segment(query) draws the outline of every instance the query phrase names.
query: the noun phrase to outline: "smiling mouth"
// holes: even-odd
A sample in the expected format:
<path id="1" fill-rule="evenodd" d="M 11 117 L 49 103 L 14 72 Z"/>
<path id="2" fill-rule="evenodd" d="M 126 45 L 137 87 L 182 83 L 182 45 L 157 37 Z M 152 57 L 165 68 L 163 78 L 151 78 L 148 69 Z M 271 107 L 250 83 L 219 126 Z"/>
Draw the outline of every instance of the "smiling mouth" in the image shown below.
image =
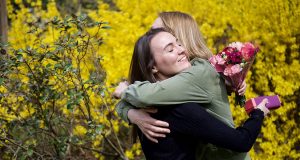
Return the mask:
<path id="1" fill-rule="evenodd" d="M 182 58 L 178 60 L 178 62 L 182 62 L 182 61 L 186 60 L 186 56 L 182 57 Z"/>

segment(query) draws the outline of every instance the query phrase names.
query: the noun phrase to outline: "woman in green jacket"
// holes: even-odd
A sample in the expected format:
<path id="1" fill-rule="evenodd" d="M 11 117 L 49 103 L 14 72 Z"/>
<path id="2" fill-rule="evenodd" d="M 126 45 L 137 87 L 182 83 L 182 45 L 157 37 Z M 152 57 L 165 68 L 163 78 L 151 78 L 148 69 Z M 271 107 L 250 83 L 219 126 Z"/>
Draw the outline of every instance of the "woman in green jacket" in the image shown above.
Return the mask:
<path id="1" fill-rule="evenodd" d="M 209 113 L 217 118 L 229 126 L 234 127 L 233 121 L 228 101 L 227 92 L 224 81 L 222 78 L 207 61 L 211 54 L 205 45 L 197 26 L 196 22 L 188 15 L 180 12 L 165 12 L 160 14 L 160 16 L 153 25 L 153 27 L 159 27 L 163 24 L 166 29 L 173 29 L 173 32 L 187 49 L 190 59 L 194 59 L 190 62 L 193 66 L 187 71 L 185 71 L 171 78 L 158 83 L 142 82 L 137 82 L 124 91 L 122 95 L 122 101 L 118 104 L 117 109 L 118 113 L 125 120 L 127 120 L 127 114 L 132 116 L 131 121 L 133 123 L 137 123 L 146 136 L 149 138 L 164 136 L 158 132 L 161 131 L 164 133 L 169 131 L 164 128 L 161 128 L 168 125 L 160 121 L 149 127 L 149 129 L 143 129 L 143 124 L 137 121 L 135 122 L 134 117 L 141 116 L 141 111 L 132 108 L 136 108 L 128 104 L 129 103 L 137 107 L 142 108 L 153 105 L 158 106 L 190 102 L 201 103 Z M 246 153 L 237 153 L 221 148 L 209 145 L 204 146 L 200 146 L 196 156 L 200 159 L 200 155 L 208 159 L 215 159 L 219 157 L 221 159 L 251 159 Z M 175 25 L 176 23 L 176 28 L 169 28 Z M 147 115 L 144 112 L 143 115 Z"/>

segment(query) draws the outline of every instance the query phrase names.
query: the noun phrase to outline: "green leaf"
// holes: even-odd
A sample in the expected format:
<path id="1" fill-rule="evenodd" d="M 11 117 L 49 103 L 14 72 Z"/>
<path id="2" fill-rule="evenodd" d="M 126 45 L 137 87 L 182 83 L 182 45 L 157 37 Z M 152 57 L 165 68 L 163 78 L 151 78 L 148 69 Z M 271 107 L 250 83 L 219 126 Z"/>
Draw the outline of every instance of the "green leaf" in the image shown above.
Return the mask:
<path id="1" fill-rule="evenodd" d="M 67 89 L 67 94 L 68 96 L 72 96 L 74 94 L 74 90 L 73 89 L 69 89 L 68 91 Z"/>
<path id="2" fill-rule="evenodd" d="M 67 102 L 67 108 L 68 110 L 72 110 L 73 108 L 73 103 L 71 102 Z"/>
<path id="3" fill-rule="evenodd" d="M 52 21 L 52 24 L 57 25 L 59 22 L 59 20 L 57 16 L 55 16 Z"/>
<path id="4" fill-rule="evenodd" d="M 43 95 L 40 99 L 41 102 L 43 103 L 47 102 L 48 98 L 48 96 L 46 94 L 44 97 Z"/>
<path id="5" fill-rule="evenodd" d="M 94 82 L 94 80 L 90 79 L 86 81 L 85 80 L 84 84 L 93 84 Z"/>
<path id="6" fill-rule="evenodd" d="M 109 26 L 103 26 L 100 28 L 105 29 L 111 29 L 113 27 Z"/>
<path id="7" fill-rule="evenodd" d="M 22 155 L 20 158 L 20 160 L 26 160 L 27 155 L 26 157 L 26 155 Z"/>
<path id="8" fill-rule="evenodd" d="M 66 72 L 70 71 L 72 68 L 72 64 L 69 63 L 65 65 L 64 70 Z"/>
<path id="9" fill-rule="evenodd" d="M 23 55 L 21 54 L 17 54 L 16 57 L 19 61 L 23 61 Z"/>
<path id="10" fill-rule="evenodd" d="M 61 68 L 63 66 L 59 63 L 57 63 L 54 65 L 54 69 Z"/>
<path id="11" fill-rule="evenodd" d="M 30 148 L 27 152 L 27 154 L 29 157 L 33 155 L 33 150 L 31 149 Z"/>
<path id="12" fill-rule="evenodd" d="M 104 127 L 102 126 L 104 125 L 97 125 L 95 132 L 98 134 L 102 134 L 100 133 L 102 132 Z"/>
<path id="13" fill-rule="evenodd" d="M 2 85 L 5 79 L 4 78 L 0 78 L 0 85 Z"/>
<path id="14" fill-rule="evenodd" d="M 49 63 L 44 67 L 49 68 L 53 65 Z"/>

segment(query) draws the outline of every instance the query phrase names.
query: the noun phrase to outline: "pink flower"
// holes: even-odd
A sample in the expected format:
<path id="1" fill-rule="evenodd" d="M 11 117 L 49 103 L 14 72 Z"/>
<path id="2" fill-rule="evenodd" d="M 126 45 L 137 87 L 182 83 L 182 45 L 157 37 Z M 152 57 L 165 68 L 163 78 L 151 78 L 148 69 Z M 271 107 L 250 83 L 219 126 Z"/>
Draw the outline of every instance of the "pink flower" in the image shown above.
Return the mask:
<path id="1" fill-rule="evenodd" d="M 231 67 L 232 73 L 233 75 L 242 71 L 242 69 L 240 65 L 238 64 L 236 64 Z"/>
<path id="2" fill-rule="evenodd" d="M 248 42 L 246 43 L 244 43 L 244 45 L 241 49 L 242 55 L 245 60 L 248 61 L 253 58 L 256 53 L 257 53 L 258 49 L 259 48 L 255 48 L 254 45 Z"/>
<path id="3" fill-rule="evenodd" d="M 217 56 L 212 56 L 209 60 L 212 65 L 213 65 L 217 72 L 223 72 L 224 70 L 224 66 L 221 66 L 218 62 L 217 58 L 218 54 Z"/>
<path id="4" fill-rule="evenodd" d="M 243 48 L 243 43 L 239 42 L 234 42 L 230 44 L 229 43 L 229 47 L 235 48 L 239 51 L 241 51 L 242 46 Z"/>
<path id="5" fill-rule="evenodd" d="M 236 65 L 228 65 L 224 70 L 224 75 L 227 76 L 231 76 L 238 73 L 242 71 L 242 69 L 240 65 L 238 64 L 234 64 Z"/>
<path id="6" fill-rule="evenodd" d="M 258 51 L 258 48 L 256 48 L 250 43 L 233 42 L 216 55 L 209 59 L 211 63 L 215 68 L 217 72 L 220 72 L 224 79 L 230 83 L 234 91 L 237 91 L 239 86 L 244 80 L 248 71 L 253 63 L 255 56 L 255 55 Z M 242 100 L 239 100 L 239 103 L 242 104 Z"/>
<path id="7" fill-rule="evenodd" d="M 239 51 L 235 50 L 229 54 L 228 55 L 228 60 L 229 58 L 228 63 L 233 64 L 238 64 L 242 62 L 242 53 Z"/>
<path id="8" fill-rule="evenodd" d="M 222 56 L 218 54 L 217 56 L 216 54 L 216 60 L 219 65 L 223 65 L 227 62 L 223 59 L 225 58 L 220 57 Z"/>
<path id="9" fill-rule="evenodd" d="M 222 54 L 224 52 L 227 56 L 231 54 L 233 52 L 234 52 L 235 49 L 231 47 L 227 47 L 223 49 Z"/>

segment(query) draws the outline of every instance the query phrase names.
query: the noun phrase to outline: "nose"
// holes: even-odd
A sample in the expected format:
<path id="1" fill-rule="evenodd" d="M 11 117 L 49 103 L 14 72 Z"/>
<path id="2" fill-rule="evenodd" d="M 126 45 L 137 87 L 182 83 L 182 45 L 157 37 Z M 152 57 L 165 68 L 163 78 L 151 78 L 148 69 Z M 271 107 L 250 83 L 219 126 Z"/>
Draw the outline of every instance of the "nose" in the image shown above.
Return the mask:
<path id="1" fill-rule="evenodd" d="M 181 55 L 181 54 L 185 54 L 186 50 L 183 46 L 179 45 L 177 45 L 178 50 L 178 54 Z"/>

